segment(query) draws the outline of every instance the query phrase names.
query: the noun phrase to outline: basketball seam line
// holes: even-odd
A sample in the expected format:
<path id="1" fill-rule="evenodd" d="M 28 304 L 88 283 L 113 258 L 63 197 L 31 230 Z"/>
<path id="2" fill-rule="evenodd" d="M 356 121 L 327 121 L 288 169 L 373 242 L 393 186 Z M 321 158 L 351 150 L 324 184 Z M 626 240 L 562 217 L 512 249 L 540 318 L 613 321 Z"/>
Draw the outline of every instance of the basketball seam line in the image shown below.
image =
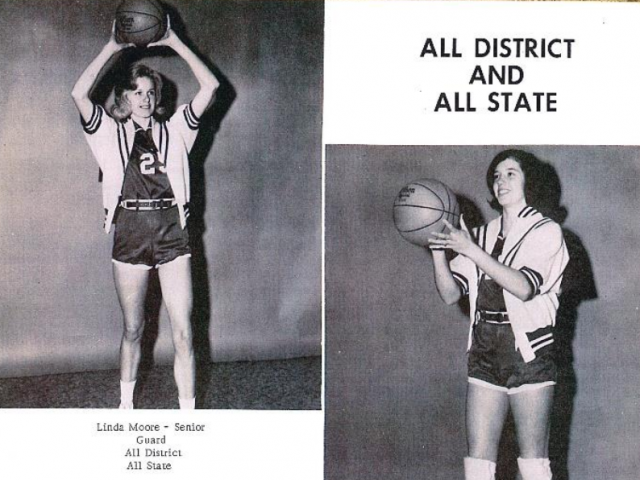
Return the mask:
<path id="1" fill-rule="evenodd" d="M 454 197 L 453 199 L 455 200 L 455 194 L 448 188 L 447 187 L 448 205 L 448 210 L 452 209 L 453 204 L 452 200 L 452 196 Z M 460 212 L 456 213 L 449 211 L 447 212 L 450 213 L 455 217 L 456 216 L 460 217 Z M 456 203 L 457 205 L 457 200 Z"/>
<path id="2" fill-rule="evenodd" d="M 456 216 L 460 216 L 460 214 L 453 211 L 450 211 L 439 208 L 425 206 L 419 205 L 408 204 L 405 204 L 401 205 L 394 205 L 394 208 L 401 207 L 409 207 L 426 209 L 438 211 Z"/>
<path id="3" fill-rule="evenodd" d="M 418 228 L 414 229 L 406 230 L 402 230 L 398 229 L 399 232 L 404 234 L 405 233 L 413 233 L 432 226 L 437 223 L 442 219 L 442 214 L 438 219 L 428 224 Z M 444 211 L 440 210 L 442 213 L 446 213 Z M 428 207 L 420 207 L 423 208 L 430 208 Z M 435 209 L 433 210 L 437 210 L 439 209 Z M 447 212 L 450 213 L 452 212 Z"/>
<path id="4" fill-rule="evenodd" d="M 121 30 L 121 32 L 126 33 L 132 34 L 144 32 L 151 29 L 156 27 L 161 24 L 158 23 L 156 24 L 151 26 L 144 29 L 138 30 L 133 31 Z"/>
<path id="5" fill-rule="evenodd" d="M 415 182 L 413 182 L 413 184 L 418 185 L 426 189 L 432 193 L 434 194 L 434 195 L 442 205 L 442 209 L 444 210 L 444 204 L 438 193 L 429 187 L 423 184 Z"/>
<path id="6" fill-rule="evenodd" d="M 117 13 L 118 16 L 126 13 L 142 15 L 155 18 L 159 20 L 160 21 L 162 21 L 162 18 L 160 18 L 156 15 L 144 12 L 126 10 L 122 10 Z"/>

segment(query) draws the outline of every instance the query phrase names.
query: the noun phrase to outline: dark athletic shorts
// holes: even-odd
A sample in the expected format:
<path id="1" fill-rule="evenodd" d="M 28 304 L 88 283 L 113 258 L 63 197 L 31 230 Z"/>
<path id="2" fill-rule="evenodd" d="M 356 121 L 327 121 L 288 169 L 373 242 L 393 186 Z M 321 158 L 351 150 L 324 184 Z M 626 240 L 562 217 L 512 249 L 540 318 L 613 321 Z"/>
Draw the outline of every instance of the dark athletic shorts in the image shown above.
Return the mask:
<path id="1" fill-rule="evenodd" d="M 172 261 L 181 256 L 190 256 L 189 238 L 187 229 L 181 229 L 178 207 L 174 206 L 169 208 L 147 211 L 133 211 L 119 207 L 116 220 L 112 258 L 114 262 L 125 264 L 145 269 L 155 268 Z"/>
<path id="2" fill-rule="evenodd" d="M 525 363 L 520 352 L 516 350 L 513 332 L 510 323 L 497 324 L 480 321 L 473 328 L 473 334 L 472 344 L 468 358 L 468 370 L 469 382 L 478 385 L 512 394 L 556 384 L 557 369 L 552 342 L 536 351 L 536 358 L 530 362 Z M 532 342 L 541 345 L 552 339 L 552 327 L 547 327 L 528 334 L 530 339 L 536 338 L 540 340 Z"/>

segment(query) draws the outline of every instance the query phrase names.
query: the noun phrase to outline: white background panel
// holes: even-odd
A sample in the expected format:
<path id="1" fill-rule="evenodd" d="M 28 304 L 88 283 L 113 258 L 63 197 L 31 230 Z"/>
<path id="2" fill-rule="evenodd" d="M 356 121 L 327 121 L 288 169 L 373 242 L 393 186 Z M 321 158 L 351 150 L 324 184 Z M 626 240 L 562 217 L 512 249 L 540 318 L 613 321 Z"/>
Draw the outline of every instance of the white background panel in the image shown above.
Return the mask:
<path id="1" fill-rule="evenodd" d="M 158 411 L 78 410 L 0 410 L 2 464 L 0 471 L 5 479 L 65 478 L 71 480 L 91 478 L 97 480 L 130 479 L 142 480 L 165 478 L 177 479 L 214 478 L 218 480 L 268 479 L 277 480 L 322 479 L 323 414 L 319 411 L 280 412 L 236 411 Z M 181 450 L 182 456 L 168 458 L 144 457 L 146 448 Z M 130 423 L 160 425 L 161 432 L 157 434 L 127 431 Z M 166 445 L 137 444 L 136 438 L 141 435 L 148 437 L 166 437 Z M 204 425 L 204 432 L 175 432 L 175 422 L 187 425 L 195 424 Z M 98 425 L 121 423 L 126 432 L 98 431 Z M 171 470 L 147 470 L 147 461 L 172 464 Z M 127 470 L 130 461 L 141 460 L 143 471 Z M 141 458 L 126 457 L 127 449 L 141 448 Z"/>
<path id="2" fill-rule="evenodd" d="M 640 91 L 637 87 L 640 32 L 636 27 L 640 11 L 638 5 L 605 3 L 511 2 L 329 1 L 326 6 L 325 95 L 324 125 L 325 143 L 400 144 L 462 144 L 529 143 L 552 144 L 636 144 L 639 139 L 639 131 L 634 121 L 640 102 Z M 571 58 L 475 58 L 475 38 L 495 38 L 574 39 Z M 488 112 L 488 93 L 493 92 L 556 92 L 557 112 Z M 519 85 L 468 85 L 475 65 L 519 65 L 525 76 Z M 470 92 L 476 112 L 433 112 L 440 92 Z M 461 58 L 419 56 L 428 37 L 435 39 L 456 39 Z"/>

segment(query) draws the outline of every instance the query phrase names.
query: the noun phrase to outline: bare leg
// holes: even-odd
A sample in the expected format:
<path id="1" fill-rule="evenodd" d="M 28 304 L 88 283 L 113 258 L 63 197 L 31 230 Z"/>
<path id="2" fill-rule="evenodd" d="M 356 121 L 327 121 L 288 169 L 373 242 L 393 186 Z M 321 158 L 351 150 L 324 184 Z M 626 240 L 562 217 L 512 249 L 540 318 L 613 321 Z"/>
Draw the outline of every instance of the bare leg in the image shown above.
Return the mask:
<path id="1" fill-rule="evenodd" d="M 508 410 L 509 402 L 507 393 L 474 384 L 468 383 L 467 394 L 466 421 L 468 448 L 469 457 L 496 462 L 501 434 Z"/>
<path id="2" fill-rule="evenodd" d="M 521 458 L 548 458 L 548 443 L 550 427 L 550 415 L 553 402 L 554 390 L 553 385 L 537 389 L 522 392 L 510 396 L 510 401 L 515 423 Z"/>
<path id="3" fill-rule="evenodd" d="M 159 277 L 163 298 L 169 314 L 172 328 L 173 341 L 175 350 L 174 375 L 180 399 L 193 399 L 195 395 L 195 360 L 192 337 L 191 318 L 193 298 L 190 257 L 183 256 L 159 267 Z"/>
<path id="4" fill-rule="evenodd" d="M 124 328 L 120 351 L 121 381 L 130 382 L 136 380 L 141 353 L 141 341 L 144 324 L 144 307 L 148 283 L 149 271 L 125 265 L 114 263 L 113 267 L 114 277 L 118 298 L 123 312 Z"/>

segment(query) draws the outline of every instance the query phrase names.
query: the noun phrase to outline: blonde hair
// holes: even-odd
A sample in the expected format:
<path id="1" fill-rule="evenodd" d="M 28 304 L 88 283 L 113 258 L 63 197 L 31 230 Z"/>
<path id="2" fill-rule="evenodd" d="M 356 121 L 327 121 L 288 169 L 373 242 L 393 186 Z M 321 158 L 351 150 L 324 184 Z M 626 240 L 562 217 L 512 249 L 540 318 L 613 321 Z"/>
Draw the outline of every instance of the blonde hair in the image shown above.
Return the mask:
<path id="1" fill-rule="evenodd" d="M 126 92 L 136 90 L 137 84 L 139 78 L 148 78 L 153 82 L 156 100 L 156 104 L 153 115 L 156 119 L 163 117 L 166 112 L 165 107 L 161 105 L 162 98 L 161 94 L 163 83 L 162 79 L 159 73 L 152 69 L 142 64 L 134 64 L 129 69 L 126 76 L 122 77 L 116 84 L 114 88 L 115 102 L 110 110 L 113 117 L 120 121 L 124 121 L 129 118 L 132 112 L 131 107 L 126 96 Z"/>

